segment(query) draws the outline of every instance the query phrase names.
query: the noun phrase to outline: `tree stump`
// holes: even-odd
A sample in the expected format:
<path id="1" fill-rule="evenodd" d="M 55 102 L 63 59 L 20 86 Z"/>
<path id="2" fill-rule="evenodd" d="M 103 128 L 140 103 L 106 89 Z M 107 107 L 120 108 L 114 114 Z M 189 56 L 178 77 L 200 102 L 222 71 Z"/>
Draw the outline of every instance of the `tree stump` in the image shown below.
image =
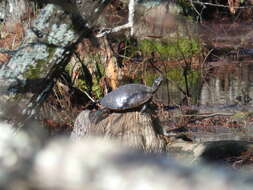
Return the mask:
<path id="1" fill-rule="evenodd" d="M 161 129 L 158 123 L 147 113 L 143 114 L 139 112 L 111 113 L 107 118 L 96 124 L 91 123 L 89 119 L 89 115 L 94 113 L 87 110 L 85 110 L 79 114 L 75 122 L 74 128 L 70 138 L 75 139 L 81 138 L 85 136 L 103 136 L 104 138 L 115 139 L 119 140 L 122 144 L 149 152 L 164 152 L 166 148 L 166 142 L 160 137 Z"/>

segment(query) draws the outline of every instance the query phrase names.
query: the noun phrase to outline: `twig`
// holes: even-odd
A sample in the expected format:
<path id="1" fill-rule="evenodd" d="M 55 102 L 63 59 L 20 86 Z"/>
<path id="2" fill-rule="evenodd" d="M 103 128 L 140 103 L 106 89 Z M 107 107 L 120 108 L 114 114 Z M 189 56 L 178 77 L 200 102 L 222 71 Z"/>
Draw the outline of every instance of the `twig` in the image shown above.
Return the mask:
<path id="1" fill-rule="evenodd" d="M 201 13 L 197 10 L 197 9 L 193 3 L 193 2 L 194 1 L 190 0 L 191 5 L 194 10 L 197 14 L 200 20 L 201 23 L 202 21 Z M 201 11 L 202 13 L 202 11 L 204 8 L 204 6 Z"/>
<path id="2" fill-rule="evenodd" d="M 100 38 L 101 37 L 105 36 L 107 34 L 117 32 L 124 29 L 130 28 L 130 33 L 132 36 L 134 32 L 133 30 L 134 20 L 135 4 L 135 0 L 130 0 L 128 6 L 128 12 L 129 10 L 128 19 L 128 23 L 127 23 L 123 25 L 108 29 L 106 29 L 103 31 L 97 34 L 96 37 Z"/>
<path id="3" fill-rule="evenodd" d="M 82 90 L 83 94 L 84 92 L 88 98 L 94 103 L 99 103 L 91 97 L 86 91 Z"/>
<path id="4" fill-rule="evenodd" d="M 189 114 L 185 115 L 183 115 L 181 116 L 188 117 L 204 117 L 201 119 L 206 118 L 218 116 L 231 116 L 235 114 L 233 113 L 227 113 L 223 112 L 225 113 L 220 112 L 222 113 L 218 113 L 204 114 L 193 114 L 187 115 Z"/>
<path id="5" fill-rule="evenodd" d="M 195 4 L 199 4 L 203 6 L 207 5 L 217 7 L 229 8 L 230 6 L 229 5 L 225 5 L 212 3 L 207 2 L 193 1 L 191 0 L 191 2 Z M 240 9 L 253 8 L 253 6 L 249 5 L 247 6 L 243 6 L 233 7 L 236 9 Z"/>
<path id="6" fill-rule="evenodd" d="M 6 54 L 13 55 L 18 51 L 19 51 L 19 49 L 17 50 L 13 50 L 2 48 L 0 48 L 0 53 Z"/>

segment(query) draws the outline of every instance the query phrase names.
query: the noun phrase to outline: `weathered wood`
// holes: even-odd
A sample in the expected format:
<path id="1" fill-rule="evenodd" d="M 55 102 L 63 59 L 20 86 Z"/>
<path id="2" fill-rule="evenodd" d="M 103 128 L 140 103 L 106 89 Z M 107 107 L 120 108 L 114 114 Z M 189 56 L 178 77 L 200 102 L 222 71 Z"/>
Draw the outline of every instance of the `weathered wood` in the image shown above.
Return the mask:
<path id="1" fill-rule="evenodd" d="M 143 150 L 149 152 L 165 152 L 166 143 L 163 139 L 159 137 L 161 130 L 159 126 L 150 115 L 146 113 L 142 114 L 139 112 L 114 113 L 111 113 L 108 117 L 101 121 L 97 124 L 94 124 L 89 121 L 89 114 L 93 114 L 91 111 L 85 110 L 79 114 L 76 120 L 74 128 L 71 136 L 75 139 L 80 138 L 84 136 L 102 136 L 106 138 L 115 139 L 119 140 L 123 144 Z"/>

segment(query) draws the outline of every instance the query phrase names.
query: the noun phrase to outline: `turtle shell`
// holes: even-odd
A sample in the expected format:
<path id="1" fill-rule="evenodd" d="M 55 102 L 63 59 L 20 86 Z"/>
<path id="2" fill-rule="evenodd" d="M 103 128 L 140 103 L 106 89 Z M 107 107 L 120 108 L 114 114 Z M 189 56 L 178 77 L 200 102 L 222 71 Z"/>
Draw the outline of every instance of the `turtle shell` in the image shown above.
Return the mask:
<path id="1" fill-rule="evenodd" d="M 153 94 L 153 92 L 152 88 L 141 84 L 126 84 L 128 85 L 124 85 L 109 93 L 101 99 L 100 104 L 106 108 L 113 110 L 124 110 L 138 107 L 150 100 Z"/>

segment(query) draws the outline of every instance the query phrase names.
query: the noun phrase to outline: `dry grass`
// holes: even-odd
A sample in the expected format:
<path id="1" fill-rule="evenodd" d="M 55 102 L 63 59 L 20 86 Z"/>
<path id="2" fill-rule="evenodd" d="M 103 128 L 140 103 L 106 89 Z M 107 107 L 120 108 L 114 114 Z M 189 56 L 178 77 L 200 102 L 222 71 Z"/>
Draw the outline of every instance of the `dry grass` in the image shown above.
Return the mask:
<path id="1" fill-rule="evenodd" d="M 23 24 L 19 23 L 15 23 L 7 22 L 1 26 L 0 33 L 0 46 L 1 48 L 13 50 L 19 46 L 24 36 L 24 28 Z M 11 57 L 7 54 L 0 53 L 0 63 L 2 64 L 9 60 L 10 58 Z"/>

